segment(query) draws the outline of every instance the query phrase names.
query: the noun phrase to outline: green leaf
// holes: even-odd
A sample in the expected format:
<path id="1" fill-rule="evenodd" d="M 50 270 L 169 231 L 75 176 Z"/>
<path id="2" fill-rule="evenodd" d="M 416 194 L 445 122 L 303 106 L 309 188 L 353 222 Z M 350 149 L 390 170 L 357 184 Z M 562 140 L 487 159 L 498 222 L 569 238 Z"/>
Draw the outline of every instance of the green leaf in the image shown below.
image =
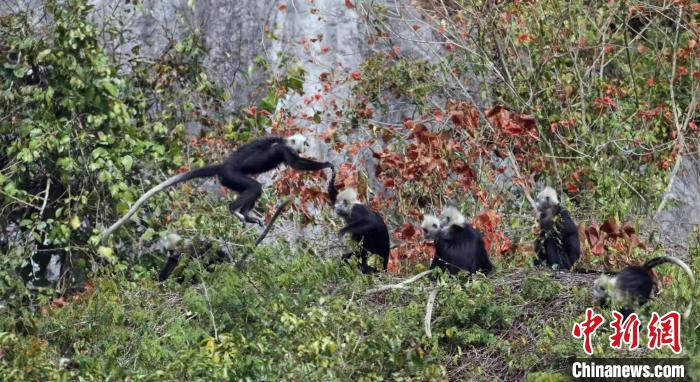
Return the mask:
<path id="1" fill-rule="evenodd" d="M 39 54 L 37 56 L 35 61 L 38 63 L 40 63 L 51 53 L 51 49 L 46 49 L 39 52 Z"/>
<path id="2" fill-rule="evenodd" d="M 78 216 L 76 215 L 75 215 L 71 218 L 70 225 L 73 230 L 77 230 L 80 226 L 81 222 Z"/>
<path id="3" fill-rule="evenodd" d="M 110 247 L 100 246 L 97 251 L 99 255 L 100 255 L 106 259 L 112 264 L 116 263 L 117 259 L 114 255 L 113 249 Z"/>
<path id="4" fill-rule="evenodd" d="M 102 86 L 111 96 L 116 97 L 118 92 L 116 87 L 112 82 L 106 81 L 104 82 L 103 82 Z"/>
<path id="5" fill-rule="evenodd" d="M 127 171 L 131 170 L 133 163 L 133 159 L 132 157 L 127 155 L 127 156 L 122 157 L 120 160 L 120 162 L 124 167 Z"/>
<path id="6" fill-rule="evenodd" d="M 294 77 L 290 76 L 285 79 L 284 84 L 284 85 L 290 89 L 294 90 L 300 95 L 304 94 L 303 89 L 303 80 L 296 77 Z"/>

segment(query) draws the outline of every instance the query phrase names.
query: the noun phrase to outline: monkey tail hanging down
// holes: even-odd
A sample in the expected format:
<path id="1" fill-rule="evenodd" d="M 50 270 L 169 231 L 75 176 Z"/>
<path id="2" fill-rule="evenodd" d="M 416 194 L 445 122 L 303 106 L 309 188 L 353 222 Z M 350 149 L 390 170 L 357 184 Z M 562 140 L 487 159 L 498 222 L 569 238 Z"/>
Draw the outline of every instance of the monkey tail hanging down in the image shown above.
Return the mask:
<path id="1" fill-rule="evenodd" d="M 269 137 L 256 139 L 241 146 L 230 155 L 223 163 L 204 167 L 171 177 L 151 189 L 139 198 L 125 215 L 105 231 L 102 235 L 103 241 L 129 219 L 146 200 L 162 190 L 191 179 L 218 176 L 220 181 L 223 186 L 240 194 L 235 201 L 230 203 L 229 210 L 242 221 L 263 225 L 261 220 L 248 215 L 262 193 L 262 185 L 250 176 L 272 170 L 283 163 L 295 169 L 305 171 L 317 171 L 326 168 L 334 168 L 330 162 L 319 162 L 298 156 L 309 146 L 307 138 L 300 134 L 289 137 Z"/>

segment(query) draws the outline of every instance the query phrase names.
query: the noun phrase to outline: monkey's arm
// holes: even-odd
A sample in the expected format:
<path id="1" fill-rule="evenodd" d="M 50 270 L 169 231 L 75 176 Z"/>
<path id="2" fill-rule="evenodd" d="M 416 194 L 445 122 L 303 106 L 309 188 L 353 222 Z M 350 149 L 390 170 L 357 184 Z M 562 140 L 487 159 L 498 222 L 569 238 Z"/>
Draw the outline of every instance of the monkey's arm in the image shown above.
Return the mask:
<path id="1" fill-rule="evenodd" d="M 342 236 L 347 233 L 360 234 L 371 230 L 374 226 L 373 222 L 366 220 L 358 220 L 352 222 L 348 224 L 339 231 L 339 235 Z"/>
<path id="2" fill-rule="evenodd" d="M 333 167 L 331 167 L 332 173 L 331 177 L 328 184 L 328 189 L 327 191 L 331 202 L 331 206 L 332 206 L 336 203 L 338 192 L 336 187 L 335 186 L 335 171 Z"/>
<path id="3" fill-rule="evenodd" d="M 316 171 L 321 170 L 325 168 L 333 168 L 333 165 L 329 162 L 319 162 L 301 157 L 288 147 L 281 145 L 276 145 L 274 149 L 278 150 L 282 150 L 284 156 L 284 160 L 286 164 L 295 169 L 305 171 Z"/>

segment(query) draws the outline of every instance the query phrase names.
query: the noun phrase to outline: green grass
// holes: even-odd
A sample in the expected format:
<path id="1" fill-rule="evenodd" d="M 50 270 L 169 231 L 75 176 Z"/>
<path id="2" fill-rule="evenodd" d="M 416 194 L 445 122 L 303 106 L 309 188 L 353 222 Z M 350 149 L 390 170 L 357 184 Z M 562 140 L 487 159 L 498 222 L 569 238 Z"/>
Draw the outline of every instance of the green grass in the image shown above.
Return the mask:
<path id="1" fill-rule="evenodd" d="M 0 373 L 5 380 L 69 380 L 79 375 L 89 380 L 303 380 L 403 380 L 510 379 L 557 380 L 565 370 L 567 356 L 582 355 L 581 342 L 572 337 L 569 330 L 590 303 L 587 288 L 594 275 L 554 273 L 533 269 L 501 268 L 492 275 L 441 279 L 436 283 L 424 278 L 403 289 L 367 294 L 370 288 L 399 281 L 396 275 L 364 276 L 336 261 L 320 261 L 310 254 L 291 256 L 281 248 L 260 247 L 240 272 L 227 263 L 216 266 L 213 272 L 206 272 L 197 261 L 190 261 L 187 270 L 193 275 L 180 285 L 174 277 L 162 286 L 154 282 L 155 271 L 97 278 L 94 289 L 60 309 L 49 308 L 47 313 L 30 317 L 22 335 L 12 322 L 2 321 Z M 674 308 L 671 296 L 688 296 L 684 278 L 673 269 L 676 281 L 663 291 L 662 297 L 641 310 L 643 326 L 652 310 L 663 312 Z M 699 323 L 696 314 L 683 327 L 684 356 L 693 356 L 697 365 L 698 335 L 691 330 Z M 423 327 L 427 295 L 437 285 L 440 289 L 431 317 L 432 338 L 426 336 Z M 608 329 L 603 329 L 594 337 L 595 356 L 623 356 L 607 346 Z M 648 357 L 670 355 L 668 351 L 645 352 Z"/>

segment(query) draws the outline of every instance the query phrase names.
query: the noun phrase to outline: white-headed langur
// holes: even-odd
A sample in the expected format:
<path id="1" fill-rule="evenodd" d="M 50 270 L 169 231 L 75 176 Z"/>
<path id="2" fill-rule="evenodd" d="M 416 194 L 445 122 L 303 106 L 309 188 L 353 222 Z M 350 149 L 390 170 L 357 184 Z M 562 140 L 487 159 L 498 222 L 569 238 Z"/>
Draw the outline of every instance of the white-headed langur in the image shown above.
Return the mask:
<path id="1" fill-rule="evenodd" d="M 486 274 L 490 272 L 493 267 L 488 257 L 483 240 L 483 234 L 467 223 L 465 218 L 455 207 L 448 207 L 442 213 L 439 219 L 431 215 L 425 215 L 422 224 L 426 239 L 434 241 L 436 255 L 431 264 L 431 269 L 440 268 L 447 271 L 451 274 L 455 274 L 462 270 L 472 273 L 479 271 Z"/>
<path id="2" fill-rule="evenodd" d="M 281 164 L 285 164 L 295 169 L 305 171 L 317 171 L 327 168 L 334 168 L 330 162 L 319 162 L 298 156 L 309 146 L 306 136 L 298 134 L 286 138 L 274 136 L 255 139 L 239 147 L 221 164 L 210 165 L 171 177 L 148 191 L 138 199 L 126 214 L 103 233 L 102 240 L 106 238 L 131 217 L 146 200 L 158 192 L 166 188 L 192 179 L 217 176 L 223 186 L 239 194 L 236 200 L 230 203 L 229 210 L 237 217 L 245 222 L 263 224 L 260 219 L 249 216 L 262 192 L 262 185 L 250 176 L 273 170 Z"/>
<path id="3" fill-rule="evenodd" d="M 159 281 L 165 281 L 169 276 L 178 264 L 181 253 L 181 247 L 190 245 L 192 244 L 184 241 L 183 240 L 180 235 L 173 233 L 168 233 L 163 242 L 163 247 L 168 255 L 168 257 L 159 275 Z"/>
<path id="4" fill-rule="evenodd" d="M 200 256 L 198 256 L 197 249 L 194 244 L 190 239 L 185 239 L 175 233 L 169 233 L 161 241 L 160 247 L 167 253 L 168 257 L 159 274 L 159 281 L 163 282 L 168 279 L 177 266 L 182 254 L 185 253 L 191 256 L 195 256 L 201 260 L 206 259 L 204 265 L 208 267 L 217 263 L 228 262 L 232 260 L 231 255 L 227 252 L 221 249 L 216 249 L 212 257 L 206 258 L 204 255 L 213 248 L 212 242 L 207 242 L 202 245 Z"/>
<path id="5" fill-rule="evenodd" d="M 343 218 L 346 224 L 339 232 L 340 237 L 349 232 L 353 241 L 359 244 L 359 251 L 343 254 L 343 260 L 347 261 L 354 256 L 358 256 L 361 262 L 360 266 L 363 273 L 375 273 L 376 269 L 368 265 L 368 255 L 373 254 L 379 255 L 383 261 L 383 269 L 387 270 L 390 252 L 390 243 L 388 229 L 382 217 L 377 213 L 359 201 L 356 190 L 352 188 L 346 188 L 339 194 L 335 186 L 335 174 L 334 171 L 328 185 L 328 194 L 337 214 Z"/>
<path id="6" fill-rule="evenodd" d="M 566 209 L 562 207 L 554 189 L 547 187 L 537 195 L 536 206 L 539 217 L 540 233 L 535 244 L 537 258 L 534 263 L 536 266 L 545 263 L 550 267 L 569 270 L 581 255 L 578 231 L 575 223 Z"/>
<path id="7" fill-rule="evenodd" d="M 695 287 L 695 279 L 692 271 L 685 263 L 678 259 L 670 256 L 662 256 L 647 261 L 643 266 L 628 266 L 614 276 L 603 275 L 596 279 L 592 290 L 592 294 L 597 303 L 602 306 L 608 303 L 621 307 L 621 312 L 625 319 L 634 311 L 634 307 L 643 305 L 650 299 L 657 289 L 658 281 L 652 269 L 660 264 L 669 263 L 679 266 L 688 275 L 693 292 Z M 692 292 L 691 299 L 683 317 L 688 318 L 692 308 Z"/>

